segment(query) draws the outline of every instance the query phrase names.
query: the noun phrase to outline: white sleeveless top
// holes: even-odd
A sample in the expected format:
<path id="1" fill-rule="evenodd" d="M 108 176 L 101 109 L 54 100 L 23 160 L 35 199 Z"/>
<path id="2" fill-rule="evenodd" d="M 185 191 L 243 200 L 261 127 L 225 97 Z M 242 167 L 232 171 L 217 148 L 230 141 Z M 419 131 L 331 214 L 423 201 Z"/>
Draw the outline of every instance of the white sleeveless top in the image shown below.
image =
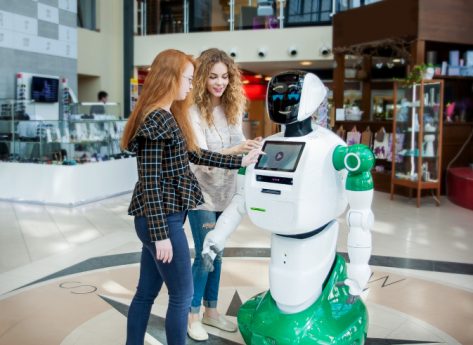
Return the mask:
<path id="1" fill-rule="evenodd" d="M 215 107 L 212 114 L 213 123 L 207 124 L 201 115 L 196 105 L 193 105 L 190 109 L 191 122 L 199 147 L 210 151 L 221 152 L 222 149 L 232 147 L 239 144 L 245 140 L 242 130 L 241 118 L 238 124 L 234 125 L 229 125 L 225 115 L 221 106 Z M 205 203 L 195 209 L 213 211 L 223 211 L 228 205 L 236 190 L 236 182 L 237 170 L 230 170 L 197 165 L 191 163 L 191 168 L 198 181 L 204 196 Z"/>

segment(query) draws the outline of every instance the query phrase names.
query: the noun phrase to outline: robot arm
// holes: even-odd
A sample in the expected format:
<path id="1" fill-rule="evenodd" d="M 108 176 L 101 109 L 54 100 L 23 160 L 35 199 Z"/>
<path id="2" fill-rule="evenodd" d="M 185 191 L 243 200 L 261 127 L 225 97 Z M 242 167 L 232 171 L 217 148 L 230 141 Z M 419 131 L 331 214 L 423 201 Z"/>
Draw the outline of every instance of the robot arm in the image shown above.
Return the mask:
<path id="1" fill-rule="evenodd" d="M 227 239 L 237 228 L 246 212 L 245 208 L 244 187 L 245 169 L 241 168 L 238 173 L 237 180 L 237 190 L 230 203 L 218 219 L 214 229 L 207 234 L 204 241 L 202 255 L 204 266 L 207 271 L 213 271 L 213 262 L 216 256 L 221 254 Z"/>
<path id="2" fill-rule="evenodd" d="M 370 230 L 374 222 L 374 217 L 371 210 L 371 206 L 373 195 L 373 181 L 370 171 L 374 164 L 374 156 L 371 150 L 367 146 L 358 144 L 349 147 L 339 146 L 335 149 L 333 157 L 334 166 L 338 170 L 346 169 L 348 172 L 346 187 L 349 205 L 350 209 L 347 214 L 347 223 L 349 227 L 348 244 L 348 253 L 350 261 L 347 271 L 347 278 L 344 283 L 349 287 L 349 291 L 352 296 L 359 296 L 366 286 L 371 275 L 371 270 L 368 264 L 371 253 L 371 234 Z"/>

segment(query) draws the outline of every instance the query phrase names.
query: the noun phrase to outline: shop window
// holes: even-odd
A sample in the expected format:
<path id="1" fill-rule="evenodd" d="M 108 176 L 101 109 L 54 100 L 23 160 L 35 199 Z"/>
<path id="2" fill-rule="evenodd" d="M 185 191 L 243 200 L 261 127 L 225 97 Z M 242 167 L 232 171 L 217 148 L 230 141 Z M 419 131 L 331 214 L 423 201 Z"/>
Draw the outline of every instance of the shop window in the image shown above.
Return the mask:
<path id="1" fill-rule="evenodd" d="M 145 0 L 147 1 L 137 0 L 137 22 L 138 34 L 143 35 L 165 34 L 174 33 L 182 33 L 184 30 L 184 8 L 182 0 Z"/>
<path id="2" fill-rule="evenodd" d="M 97 17 L 96 0 L 77 0 L 77 23 L 78 27 L 91 30 L 98 30 L 97 21 Z"/>
<path id="3" fill-rule="evenodd" d="M 326 25 L 331 23 L 332 4 L 332 0 L 288 0 L 286 7 L 285 23 L 285 27 L 296 26 Z"/>
<path id="4" fill-rule="evenodd" d="M 222 31 L 229 30 L 229 26 L 228 21 L 230 17 L 230 7 L 229 2 L 217 0 L 200 0 L 198 1 L 190 1 L 189 22 L 191 32 L 204 31 Z"/>

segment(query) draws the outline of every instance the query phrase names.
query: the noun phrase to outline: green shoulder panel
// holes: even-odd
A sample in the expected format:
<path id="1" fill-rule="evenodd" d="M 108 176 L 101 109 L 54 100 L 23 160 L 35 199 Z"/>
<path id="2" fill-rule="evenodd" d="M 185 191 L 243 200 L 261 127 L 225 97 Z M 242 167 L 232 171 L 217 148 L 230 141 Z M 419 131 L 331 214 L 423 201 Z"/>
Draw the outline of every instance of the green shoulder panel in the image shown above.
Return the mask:
<path id="1" fill-rule="evenodd" d="M 332 158 L 333 165 L 337 171 L 344 169 L 348 171 L 346 186 L 346 190 L 357 191 L 363 191 L 370 190 L 374 188 L 372 176 L 370 172 L 375 162 L 375 158 L 373 153 L 370 148 L 362 144 L 357 144 L 348 147 L 340 145 L 335 148 Z"/>

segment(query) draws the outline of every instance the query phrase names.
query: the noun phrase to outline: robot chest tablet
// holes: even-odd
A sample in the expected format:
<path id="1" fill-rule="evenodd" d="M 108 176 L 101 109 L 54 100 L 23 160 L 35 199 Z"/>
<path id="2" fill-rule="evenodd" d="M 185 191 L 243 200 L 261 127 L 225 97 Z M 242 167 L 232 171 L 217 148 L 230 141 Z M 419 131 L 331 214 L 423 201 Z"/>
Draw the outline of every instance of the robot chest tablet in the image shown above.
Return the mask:
<path id="1" fill-rule="evenodd" d="M 263 148 L 265 155 L 261 156 L 254 168 L 249 170 L 246 178 L 245 189 L 248 213 L 252 221 L 263 228 L 281 233 L 296 233 L 305 231 L 322 223 L 335 216 L 339 208 L 332 203 L 334 194 L 338 195 L 341 189 L 326 146 L 317 147 L 313 140 L 300 141 L 278 140 L 267 140 Z M 314 209 L 320 209 L 321 213 L 314 217 Z"/>

